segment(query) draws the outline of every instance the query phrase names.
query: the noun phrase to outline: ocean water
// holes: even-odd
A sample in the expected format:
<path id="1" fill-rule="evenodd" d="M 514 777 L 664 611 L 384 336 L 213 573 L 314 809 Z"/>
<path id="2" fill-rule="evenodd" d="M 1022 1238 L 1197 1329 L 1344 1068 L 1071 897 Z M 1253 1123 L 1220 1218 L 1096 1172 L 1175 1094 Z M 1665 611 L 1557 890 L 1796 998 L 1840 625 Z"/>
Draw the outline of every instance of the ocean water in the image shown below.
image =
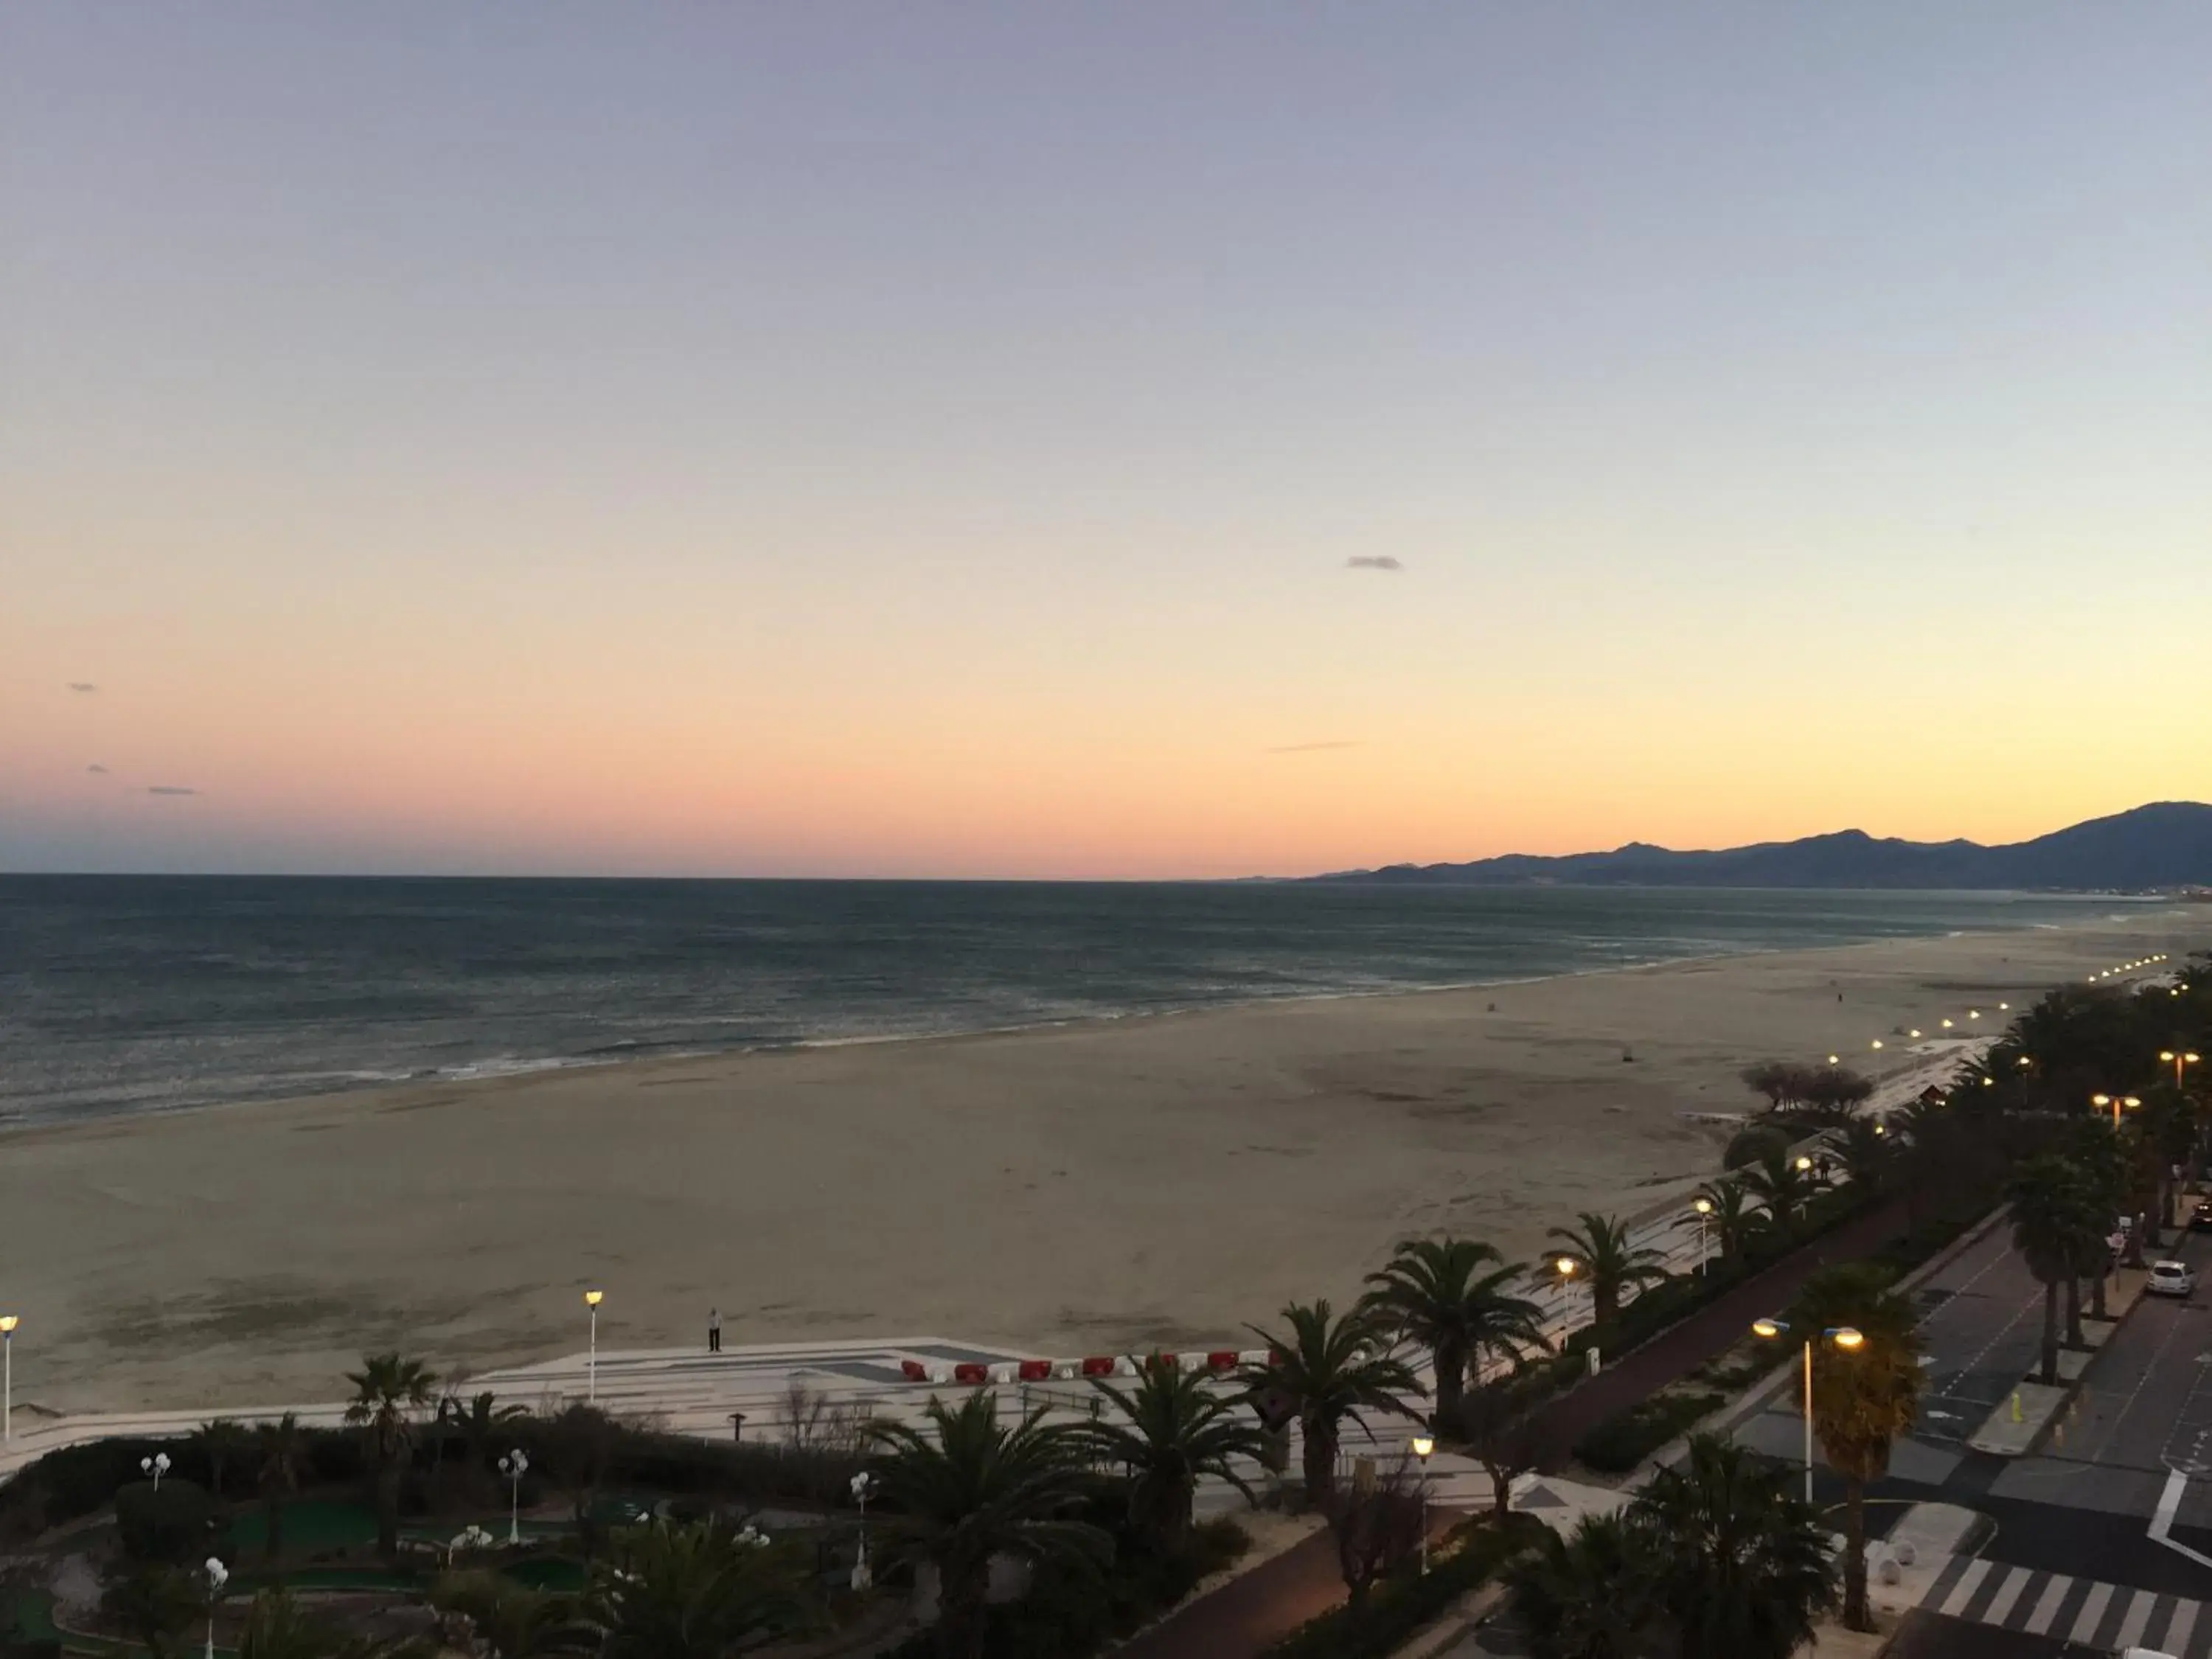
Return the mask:
<path id="1" fill-rule="evenodd" d="M 682 1053 L 996 1029 L 1271 999 L 1492 982 L 1698 957 L 2093 920 L 2116 902 L 2013 895 L 1237 884 L 0 877 L 0 1123 L 323 1092 L 425 1076 L 464 1077 Z"/>

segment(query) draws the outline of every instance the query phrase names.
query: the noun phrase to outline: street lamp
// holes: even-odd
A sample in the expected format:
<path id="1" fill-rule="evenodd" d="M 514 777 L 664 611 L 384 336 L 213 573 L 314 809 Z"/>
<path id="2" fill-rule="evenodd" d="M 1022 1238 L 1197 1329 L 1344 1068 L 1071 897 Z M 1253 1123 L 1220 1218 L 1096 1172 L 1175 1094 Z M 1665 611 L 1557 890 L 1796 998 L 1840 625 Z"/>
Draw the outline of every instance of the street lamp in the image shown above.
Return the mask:
<path id="1" fill-rule="evenodd" d="M 531 1465 L 523 1449 L 518 1448 L 501 1458 L 498 1463 L 499 1473 L 509 1480 L 511 1487 L 510 1532 L 508 1542 L 511 1547 L 519 1545 L 519 1483 Z"/>
<path id="2" fill-rule="evenodd" d="M 11 1313 L 0 1316 L 0 1373 L 4 1373 L 4 1382 L 0 1383 L 0 1441 L 12 1441 L 12 1335 L 20 1322 L 20 1316 Z"/>
<path id="3" fill-rule="evenodd" d="M 850 1483 L 850 1489 L 859 1507 L 860 1517 L 856 1561 L 851 1575 L 850 1584 L 854 1592 L 866 1591 L 872 1585 L 872 1577 L 867 1560 L 866 1524 L 866 1505 L 875 1483 L 872 1476 L 866 1470 L 854 1474 Z"/>
<path id="4" fill-rule="evenodd" d="M 590 1329 L 590 1341 L 588 1364 L 588 1397 L 591 1402 L 596 1402 L 596 1321 L 598 1310 L 604 1298 L 604 1292 L 596 1289 L 588 1289 L 584 1293 L 584 1299 L 589 1310 Z"/>
<path id="5" fill-rule="evenodd" d="M 1808 1155 L 1801 1155 L 1796 1159 L 1795 1167 L 1799 1173 L 1808 1173 L 1813 1168 L 1813 1160 Z"/>
<path id="6" fill-rule="evenodd" d="M 2160 1060 L 2173 1065 L 2175 1072 L 2175 1087 L 2179 1092 L 2184 1086 L 2184 1068 L 2189 1065 L 2198 1063 L 2202 1057 L 2197 1052 L 2160 1051 Z"/>
<path id="7" fill-rule="evenodd" d="M 216 1605 L 230 1575 L 220 1559 L 210 1556 L 204 1565 L 209 1589 L 209 1607 L 205 1654 L 205 1659 L 215 1659 L 214 1626 Z"/>
<path id="8" fill-rule="evenodd" d="M 1806 1502 L 1813 1502 L 1813 1364 L 1814 1339 L 1808 1335 L 1803 1344 L 1803 1456 Z M 1855 1328 L 1844 1326 L 1822 1330 L 1820 1336 L 1845 1352 L 1856 1350 L 1864 1341 L 1863 1334 Z M 1788 1322 L 1769 1316 L 1753 1320 L 1751 1328 L 1755 1335 L 1765 1340 L 1775 1340 L 1791 1329 Z"/>
<path id="9" fill-rule="evenodd" d="M 171 1460 L 164 1451 L 140 1460 L 142 1472 L 150 1477 L 155 1491 L 158 1492 L 161 1480 L 171 1467 Z"/>
<path id="10" fill-rule="evenodd" d="M 2092 1096 L 2093 1103 L 2100 1109 L 2108 1107 L 2112 1109 L 2114 1131 L 2118 1132 L 2121 1125 L 2122 1109 L 2135 1109 L 2142 1105 L 2140 1098 L 2133 1096 L 2118 1097 L 2100 1093 Z"/>
<path id="11" fill-rule="evenodd" d="M 1711 1198 L 1700 1196 L 1694 1200 L 1692 1207 L 1698 1217 L 1699 1234 L 1699 1258 L 1698 1269 L 1701 1275 L 1705 1272 L 1708 1260 L 1708 1219 L 1715 1208 Z"/>
<path id="12" fill-rule="evenodd" d="M 1429 1571 L 1429 1512 L 1430 1500 L 1428 1471 L 1429 1460 L 1435 1449 L 1435 1442 L 1432 1437 L 1423 1435 L 1412 1437 L 1411 1448 L 1420 1466 L 1420 1574 L 1425 1577 Z"/>

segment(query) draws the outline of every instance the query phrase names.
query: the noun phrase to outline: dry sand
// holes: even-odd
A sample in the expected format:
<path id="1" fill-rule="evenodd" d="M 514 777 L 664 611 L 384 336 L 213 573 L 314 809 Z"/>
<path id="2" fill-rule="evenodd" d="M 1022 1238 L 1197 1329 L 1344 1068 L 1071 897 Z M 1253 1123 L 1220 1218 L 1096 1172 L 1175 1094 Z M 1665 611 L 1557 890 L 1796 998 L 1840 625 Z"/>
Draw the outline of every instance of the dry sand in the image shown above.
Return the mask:
<path id="1" fill-rule="evenodd" d="M 708 1305 L 720 1305 L 731 1343 L 936 1333 L 1062 1353 L 1226 1337 L 1293 1297 L 1348 1297 L 1399 1236 L 1450 1227 L 1524 1254 L 1579 1208 L 1632 1212 L 1714 1170 L 1721 1131 L 1684 1115 L 1743 1109 L 1738 1068 L 1760 1057 L 1873 1059 L 1871 1037 L 2011 1000 L 2127 957 L 2204 946 L 2212 915 L 2180 907 L 2113 917 L 2117 906 L 2084 904 L 2083 926 L 1744 957 L 1464 991 L 1279 1003 L 1013 1034 L 720 1057 L 391 1090 L 19 1132 L 0 1141 L 0 1291 L 26 1319 L 16 1340 L 16 1399 L 65 1411 L 326 1400 L 364 1349 L 400 1346 L 442 1366 L 520 1362 L 582 1347 L 581 1287 L 603 1286 L 602 1345 L 620 1349 L 698 1342 Z"/>

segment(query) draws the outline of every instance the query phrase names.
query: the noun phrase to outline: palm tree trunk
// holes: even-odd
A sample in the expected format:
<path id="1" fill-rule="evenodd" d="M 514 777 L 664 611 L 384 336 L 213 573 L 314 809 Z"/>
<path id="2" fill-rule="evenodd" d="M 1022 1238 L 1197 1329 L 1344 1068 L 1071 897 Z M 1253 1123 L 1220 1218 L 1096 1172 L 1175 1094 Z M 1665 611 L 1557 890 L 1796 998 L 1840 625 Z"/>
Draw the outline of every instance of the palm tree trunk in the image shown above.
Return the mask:
<path id="1" fill-rule="evenodd" d="M 1595 1327 L 1601 1330 L 1610 1327 L 1618 1311 L 1619 1285 L 1608 1284 L 1593 1284 L 1593 1316 Z"/>
<path id="2" fill-rule="evenodd" d="M 265 1534 L 266 1548 L 269 1558 L 273 1560 L 282 1554 L 283 1506 L 281 1494 L 272 1493 L 267 1501 Z"/>
<path id="3" fill-rule="evenodd" d="M 1462 1402 L 1468 1364 L 1468 1354 L 1455 1343 L 1439 1344 L 1434 1354 L 1436 1371 L 1431 1431 L 1439 1438 L 1456 1440 L 1462 1436 Z"/>
<path id="4" fill-rule="evenodd" d="M 1493 1516 L 1496 1524 L 1501 1530 L 1508 1524 L 1510 1514 L 1511 1472 L 1502 1465 L 1496 1465 L 1488 1469 L 1492 1486 Z"/>
<path id="5" fill-rule="evenodd" d="M 2077 1274 L 2069 1270 L 2064 1281 L 2066 1346 L 2077 1350 L 2085 1346 L 2081 1324 L 2080 1279 Z"/>
<path id="6" fill-rule="evenodd" d="M 2057 1380 L 2057 1357 L 2058 1344 L 2058 1281 L 2054 1278 L 2045 1282 L 2044 1328 L 2042 1342 L 2040 1381 L 2046 1385 L 2054 1385 Z"/>
<path id="7" fill-rule="evenodd" d="M 2106 1283 L 2109 1269 L 2109 1255 L 2101 1250 L 2092 1281 L 2092 1316 L 2103 1321 L 2108 1317 L 2106 1297 Z"/>
<path id="8" fill-rule="evenodd" d="M 379 1468 L 376 1484 L 377 1498 L 378 1547 L 380 1553 L 388 1559 L 396 1557 L 400 1474 L 396 1459 L 387 1455 Z"/>
<path id="9" fill-rule="evenodd" d="M 943 1659 L 982 1659 L 988 1625 L 988 1559 L 977 1570 L 950 1574 L 940 1569 L 939 1604 L 937 1649 Z"/>
<path id="10" fill-rule="evenodd" d="M 1844 1574 L 1844 1621 L 1847 1629 L 1870 1632 L 1875 1627 L 1868 1609 L 1865 1551 L 1864 1484 L 1860 1479 L 1845 1478 L 1846 1504 Z"/>
<path id="11" fill-rule="evenodd" d="M 1326 1511 L 1334 1497 L 1337 1437 L 1334 1429 L 1310 1423 L 1305 1426 L 1303 1460 L 1307 1502 L 1315 1510 Z"/>

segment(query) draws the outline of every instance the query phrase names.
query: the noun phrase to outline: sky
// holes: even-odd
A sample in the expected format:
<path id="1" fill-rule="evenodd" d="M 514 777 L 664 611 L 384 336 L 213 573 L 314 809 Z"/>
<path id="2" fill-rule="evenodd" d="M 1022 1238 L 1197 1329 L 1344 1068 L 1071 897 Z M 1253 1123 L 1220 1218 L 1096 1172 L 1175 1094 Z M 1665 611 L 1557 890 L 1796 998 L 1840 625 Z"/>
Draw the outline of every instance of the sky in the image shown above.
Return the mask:
<path id="1" fill-rule="evenodd" d="M 480 5 L 82 3 L 0 11 L 0 869 L 1108 878 L 1235 876 L 1654 842 L 1710 847 L 1832 830 L 2014 840 L 2154 799 L 2212 799 L 2204 656 L 2212 564 L 2212 7 L 2171 3 L 1328 3 Z"/>

